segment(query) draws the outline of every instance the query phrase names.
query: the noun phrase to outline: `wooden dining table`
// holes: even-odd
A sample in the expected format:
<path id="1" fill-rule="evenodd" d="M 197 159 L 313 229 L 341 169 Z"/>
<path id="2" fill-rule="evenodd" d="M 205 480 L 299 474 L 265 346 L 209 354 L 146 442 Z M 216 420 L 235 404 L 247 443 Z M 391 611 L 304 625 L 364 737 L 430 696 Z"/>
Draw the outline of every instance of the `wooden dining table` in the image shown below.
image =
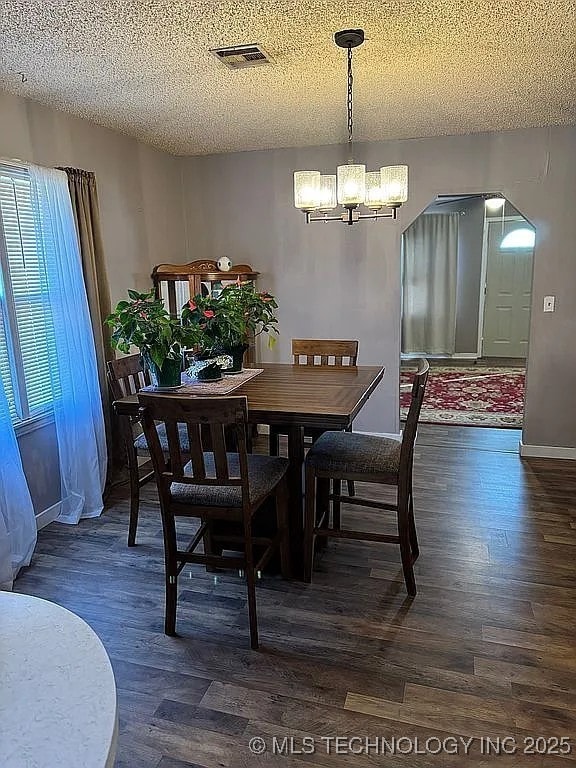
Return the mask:
<path id="1" fill-rule="evenodd" d="M 297 578 L 301 575 L 303 536 L 303 484 L 302 469 L 304 458 L 304 428 L 318 428 L 328 430 L 343 430 L 350 426 L 384 376 L 384 368 L 380 366 L 318 366 L 275 363 L 259 364 L 264 371 L 232 392 L 230 396 L 245 395 L 248 401 L 248 417 L 251 424 L 282 425 L 288 440 L 288 452 L 289 516 L 293 574 Z M 119 416 L 137 416 L 139 406 L 137 396 L 132 395 L 113 402 L 115 410 Z M 195 396 L 178 392 L 178 396 Z"/>

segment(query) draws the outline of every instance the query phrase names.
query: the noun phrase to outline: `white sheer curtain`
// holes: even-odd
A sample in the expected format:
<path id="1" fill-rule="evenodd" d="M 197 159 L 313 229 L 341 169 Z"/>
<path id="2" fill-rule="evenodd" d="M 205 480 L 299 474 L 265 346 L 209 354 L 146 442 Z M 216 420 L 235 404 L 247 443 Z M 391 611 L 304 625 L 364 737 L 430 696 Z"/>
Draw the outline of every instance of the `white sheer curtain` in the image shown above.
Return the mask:
<path id="1" fill-rule="evenodd" d="M 85 517 L 96 517 L 102 512 L 106 465 L 106 448 L 103 413 L 98 378 L 96 354 L 78 244 L 66 173 L 30 165 L 32 201 L 36 221 L 37 245 L 44 256 L 49 297 L 49 308 L 54 330 L 54 338 L 48 349 L 54 394 L 54 416 L 58 443 L 62 499 L 59 521 L 73 524 Z"/>
<path id="2" fill-rule="evenodd" d="M 10 589 L 20 567 L 28 565 L 35 547 L 37 531 L 33 506 L 24 474 L 19 451 L 6 397 L 3 384 L 0 377 L 0 565 L 0 589 Z"/>
<path id="3" fill-rule="evenodd" d="M 459 213 L 423 214 L 403 233 L 402 353 L 452 354 L 455 350 L 458 241 L 458 229 Z"/>

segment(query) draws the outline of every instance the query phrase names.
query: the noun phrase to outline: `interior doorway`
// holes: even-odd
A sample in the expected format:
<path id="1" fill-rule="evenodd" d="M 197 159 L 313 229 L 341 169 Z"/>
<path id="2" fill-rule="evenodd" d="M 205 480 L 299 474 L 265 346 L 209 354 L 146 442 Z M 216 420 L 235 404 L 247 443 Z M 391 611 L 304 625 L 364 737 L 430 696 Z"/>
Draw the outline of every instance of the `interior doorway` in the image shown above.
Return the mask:
<path id="1" fill-rule="evenodd" d="M 431 373 L 421 418 L 423 422 L 453 425 L 522 428 L 526 361 L 528 351 L 535 229 L 514 206 L 496 191 L 482 194 L 439 195 L 402 235 L 402 311 L 401 418 L 405 416 L 409 400 L 411 361 L 417 357 L 425 357 L 431 362 Z"/>

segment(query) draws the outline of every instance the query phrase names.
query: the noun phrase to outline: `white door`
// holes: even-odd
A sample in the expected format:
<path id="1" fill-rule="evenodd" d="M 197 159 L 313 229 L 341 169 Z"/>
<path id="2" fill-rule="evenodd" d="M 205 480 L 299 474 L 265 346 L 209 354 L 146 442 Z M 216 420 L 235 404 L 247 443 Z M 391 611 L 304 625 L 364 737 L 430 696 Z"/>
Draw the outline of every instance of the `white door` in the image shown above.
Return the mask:
<path id="1" fill-rule="evenodd" d="M 482 353 L 484 357 L 502 357 L 525 358 L 527 354 L 532 284 L 532 273 L 534 242 L 534 228 L 523 219 L 519 218 L 514 220 L 487 220 L 487 255 Z"/>

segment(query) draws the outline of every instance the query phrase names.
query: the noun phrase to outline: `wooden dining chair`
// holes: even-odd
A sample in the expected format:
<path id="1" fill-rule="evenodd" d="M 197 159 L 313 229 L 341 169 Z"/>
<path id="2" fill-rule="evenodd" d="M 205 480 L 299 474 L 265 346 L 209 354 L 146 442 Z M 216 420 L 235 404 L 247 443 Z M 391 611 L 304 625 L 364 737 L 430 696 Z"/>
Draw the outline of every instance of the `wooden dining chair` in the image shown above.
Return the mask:
<path id="1" fill-rule="evenodd" d="M 399 544 L 406 588 L 410 596 L 417 594 L 413 566 L 419 552 L 414 516 L 412 480 L 414 447 L 419 419 L 429 371 L 429 362 L 420 359 L 412 386 L 411 401 L 401 440 L 347 432 L 325 432 L 310 449 L 305 460 L 306 486 L 304 548 L 304 580 L 310 583 L 312 575 L 315 537 L 331 537 Z M 398 536 L 342 529 L 340 507 L 341 501 L 378 510 L 396 512 Z M 359 497 L 350 498 L 340 496 L 340 484 L 343 479 L 397 487 L 396 505 Z M 330 502 L 332 502 L 332 520 L 330 524 Z M 329 492 L 332 480 L 333 492 Z"/>
<path id="2" fill-rule="evenodd" d="M 358 340 L 331 340 L 309 339 L 292 339 L 292 356 L 294 365 L 330 365 L 341 366 L 345 365 L 356 366 L 358 353 Z"/>
<path id="3" fill-rule="evenodd" d="M 353 340 L 292 339 L 292 356 L 294 365 L 323 366 L 356 366 L 358 354 L 358 340 Z M 279 437 L 286 433 L 281 425 L 271 425 L 269 439 L 269 454 L 275 456 L 279 455 Z M 323 434 L 324 430 L 317 428 L 305 428 L 304 436 L 310 438 L 313 443 Z M 353 480 L 348 485 L 348 493 L 352 497 L 355 492 Z M 351 425 L 346 431 L 352 431 Z"/>
<path id="4" fill-rule="evenodd" d="M 118 418 L 121 437 L 126 453 L 130 487 L 130 511 L 128 541 L 128 546 L 135 546 L 139 512 L 140 488 L 154 478 L 153 470 L 141 474 L 138 461 L 139 457 L 150 458 L 147 441 L 138 418 L 120 415 Z M 108 362 L 107 369 L 108 384 L 113 400 L 118 400 L 124 397 L 137 394 L 141 388 L 151 383 L 149 372 L 144 368 L 139 353 Z M 187 451 L 188 445 L 188 436 L 183 424 L 180 428 L 182 444 Z M 160 427 L 159 433 L 162 447 L 167 452 L 167 440 L 164 428 Z M 233 433 L 227 429 L 227 444 L 230 451 L 235 447 Z M 205 445 L 209 445 L 210 435 L 204 429 L 203 436 Z M 248 439 L 248 451 L 252 453 L 252 438 L 249 432 Z"/>
<path id="5" fill-rule="evenodd" d="M 287 503 L 288 493 L 286 475 L 289 463 L 283 458 L 247 454 L 247 397 L 193 397 L 139 393 L 140 416 L 149 447 L 159 493 L 164 539 L 166 599 L 165 620 L 165 633 L 173 636 L 176 632 L 177 586 L 178 576 L 187 563 L 197 563 L 219 568 L 239 568 L 245 571 L 247 588 L 251 648 L 258 649 L 258 636 L 255 589 L 256 574 L 264 568 L 276 551 L 280 551 L 282 576 L 290 577 L 290 555 L 287 518 Z M 196 551 L 213 521 L 241 524 L 242 533 L 237 536 L 226 533 L 226 541 L 239 543 L 244 552 L 241 556 L 232 556 Z M 254 515 L 271 496 L 275 501 L 277 531 L 272 538 L 254 537 L 252 527 Z M 187 547 L 178 548 L 176 522 L 177 517 L 196 517 L 202 520 L 198 530 Z M 225 427 L 234 430 L 237 452 L 229 453 L 226 449 Z M 190 461 L 183 452 L 178 425 L 184 425 L 187 431 Z M 202 439 L 202 424 L 210 427 L 211 451 L 205 452 Z M 168 452 L 163 451 L 160 434 L 161 425 L 167 434 Z M 266 548 L 255 563 L 254 546 Z"/>
<path id="6" fill-rule="evenodd" d="M 118 416 L 119 428 L 126 455 L 130 486 L 130 511 L 128 541 L 128 546 L 135 546 L 139 509 L 140 488 L 155 477 L 153 471 L 149 471 L 141 475 L 138 462 L 138 455 L 149 456 L 146 442 L 137 418 L 126 416 Z M 148 371 L 144 369 L 139 353 L 110 361 L 107 365 L 107 376 L 110 392 L 113 400 L 117 400 L 130 395 L 136 395 L 141 388 L 150 384 L 150 377 Z"/>

